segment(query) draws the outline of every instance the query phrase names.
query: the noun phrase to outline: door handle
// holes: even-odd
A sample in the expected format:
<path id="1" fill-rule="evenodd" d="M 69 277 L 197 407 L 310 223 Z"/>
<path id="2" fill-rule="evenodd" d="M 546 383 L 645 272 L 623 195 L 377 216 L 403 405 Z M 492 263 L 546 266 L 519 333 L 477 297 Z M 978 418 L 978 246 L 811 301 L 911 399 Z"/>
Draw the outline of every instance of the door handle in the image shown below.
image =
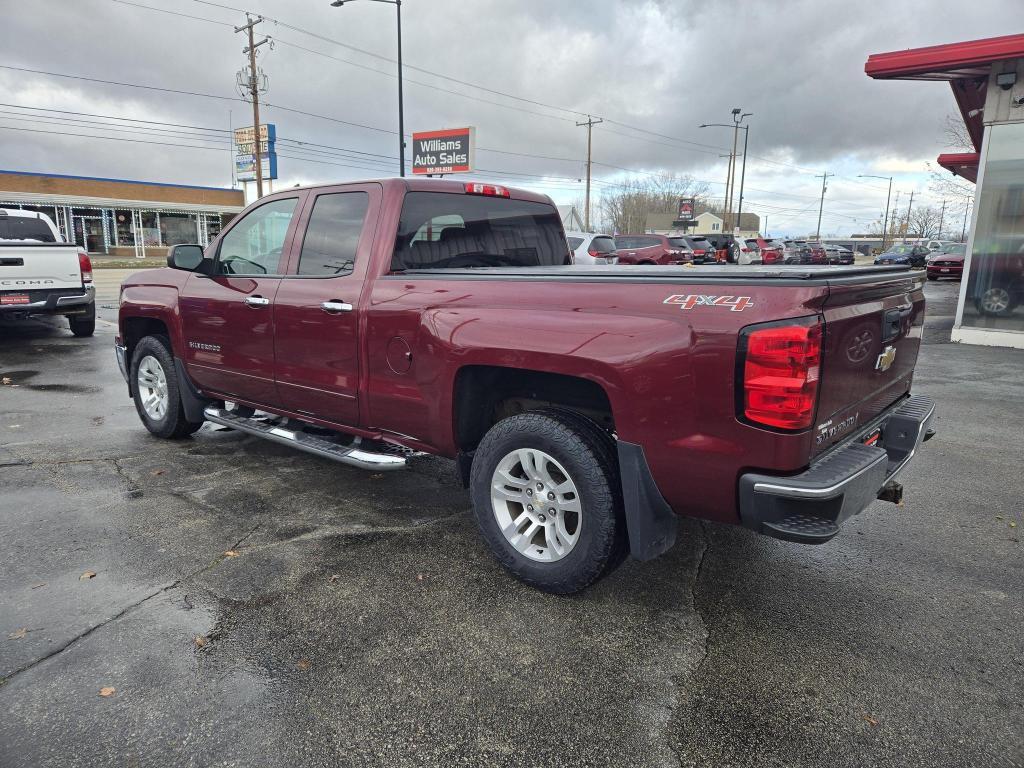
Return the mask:
<path id="1" fill-rule="evenodd" d="M 323 301 L 320 306 L 326 312 L 332 314 L 343 312 L 349 312 L 353 311 L 353 305 L 349 303 L 337 300 Z"/>
<path id="2" fill-rule="evenodd" d="M 244 302 L 247 306 L 254 307 L 264 307 L 270 305 L 270 299 L 257 295 L 249 296 L 245 298 Z"/>

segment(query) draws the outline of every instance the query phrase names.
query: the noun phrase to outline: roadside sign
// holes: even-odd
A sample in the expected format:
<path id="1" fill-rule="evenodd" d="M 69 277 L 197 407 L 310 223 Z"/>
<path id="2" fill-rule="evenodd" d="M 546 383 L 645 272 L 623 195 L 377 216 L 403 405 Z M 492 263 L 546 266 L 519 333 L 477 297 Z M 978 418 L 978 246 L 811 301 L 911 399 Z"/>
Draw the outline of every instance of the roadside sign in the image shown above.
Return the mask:
<path id="1" fill-rule="evenodd" d="M 473 168 L 475 139 L 475 127 L 457 128 L 413 133 L 412 174 L 419 175 L 472 172 Z"/>
<path id="2" fill-rule="evenodd" d="M 682 220 L 690 220 L 694 219 L 695 202 L 695 198 L 691 197 L 686 198 L 680 198 L 678 202 L 678 212 L 677 219 Z"/>
<path id="3" fill-rule="evenodd" d="M 255 132 L 252 126 L 234 129 L 236 177 L 240 181 L 255 181 L 256 175 L 254 156 L 257 151 L 256 147 Z M 259 154 L 261 158 L 263 180 L 272 180 L 278 178 L 277 165 L 277 158 L 275 146 L 276 138 L 276 126 L 272 124 L 260 124 L 259 129 Z"/>

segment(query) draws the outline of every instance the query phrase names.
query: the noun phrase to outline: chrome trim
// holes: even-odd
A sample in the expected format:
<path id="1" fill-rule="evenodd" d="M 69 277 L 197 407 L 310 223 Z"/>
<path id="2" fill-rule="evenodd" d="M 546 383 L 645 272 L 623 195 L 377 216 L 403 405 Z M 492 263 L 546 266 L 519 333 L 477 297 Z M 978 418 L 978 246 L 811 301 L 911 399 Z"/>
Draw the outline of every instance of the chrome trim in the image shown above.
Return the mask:
<path id="1" fill-rule="evenodd" d="M 320 306 L 326 312 L 330 313 L 349 312 L 353 311 L 353 304 L 341 301 L 323 301 Z"/>
<path id="2" fill-rule="evenodd" d="M 773 493 L 794 498 L 828 498 L 836 494 L 857 478 L 875 468 L 878 464 L 887 462 L 888 458 L 886 454 L 880 454 L 875 460 L 854 474 L 844 478 L 834 485 L 824 488 L 806 488 L 761 482 L 755 483 L 754 488 L 755 493 Z"/>
<path id="3" fill-rule="evenodd" d="M 263 307 L 271 305 L 270 299 L 262 296 L 249 296 L 244 299 L 244 303 L 248 306 L 253 307 Z"/>
<path id="4" fill-rule="evenodd" d="M 92 303 L 95 298 L 95 288 L 91 285 L 85 287 L 84 293 L 78 295 L 62 296 L 58 297 L 51 308 L 50 304 L 52 296 L 40 301 L 23 304 L 8 304 L 0 305 L 0 311 L 22 312 L 26 311 L 54 309 Z M 30 290 L 40 290 L 38 289 L 26 289 L 26 293 Z"/>
<path id="5" fill-rule="evenodd" d="M 95 298 L 95 288 L 92 284 L 85 286 L 85 293 L 77 296 L 64 296 L 57 299 L 57 307 L 85 304 L 92 302 Z"/>

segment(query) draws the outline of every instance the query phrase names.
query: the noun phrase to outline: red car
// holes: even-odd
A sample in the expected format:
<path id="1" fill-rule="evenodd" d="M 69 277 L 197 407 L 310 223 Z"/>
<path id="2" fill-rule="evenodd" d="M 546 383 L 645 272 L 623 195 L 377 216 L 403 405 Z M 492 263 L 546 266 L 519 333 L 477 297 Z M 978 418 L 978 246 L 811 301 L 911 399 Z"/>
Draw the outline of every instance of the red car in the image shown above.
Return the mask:
<path id="1" fill-rule="evenodd" d="M 828 264 L 828 256 L 827 251 L 823 244 L 819 242 L 807 242 L 807 261 L 802 263 L 806 263 L 816 265 L 823 265 Z"/>
<path id="2" fill-rule="evenodd" d="M 749 247 L 757 250 L 760 254 L 762 260 L 762 264 L 767 265 L 784 263 L 783 248 L 781 241 L 774 241 L 760 237 L 748 239 L 746 242 Z"/>
<path id="3" fill-rule="evenodd" d="M 693 262 L 693 252 L 683 238 L 652 234 L 637 235 L 623 234 L 614 236 L 620 264 L 661 265 L 679 265 Z"/>
<path id="4" fill-rule="evenodd" d="M 453 459 L 470 494 L 477 527 L 498 561 L 519 579 L 555 594 L 579 591 L 614 569 L 629 554 L 646 561 L 672 547 L 683 515 L 727 522 L 791 542 L 822 543 L 837 535 L 843 522 L 878 499 L 898 502 L 903 491 L 895 477 L 929 436 L 934 404 L 911 389 L 924 318 L 924 275 L 902 267 L 872 269 L 833 267 L 785 274 L 732 267 L 566 267 L 570 259 L 559 213 L 548 196 L 485 183 L 409 178 L 288 189 L 260 198 L 235 217 L 209 246 L 174 245 L 166 268 L 137 271 L 122 284 L 115 352 L 142 424 L 157 438 L 209 440 L 200 429 L 207 421 L 376 473 L 405 467 L 408 456 L 423 452 Z M 233 445 L 270 475 L 277 463 L 248 442 Z M 256 493 L 290 493 L 288 474 L 280 474 Z"/>
<path id="5" fill-rule="evenodd" d="M 926 262 L 927 279 L 935 281 L 941 278 L 962 278 L 966 249 L 966 244 L 948 244 L 944 249 L 929 256 Z"/>

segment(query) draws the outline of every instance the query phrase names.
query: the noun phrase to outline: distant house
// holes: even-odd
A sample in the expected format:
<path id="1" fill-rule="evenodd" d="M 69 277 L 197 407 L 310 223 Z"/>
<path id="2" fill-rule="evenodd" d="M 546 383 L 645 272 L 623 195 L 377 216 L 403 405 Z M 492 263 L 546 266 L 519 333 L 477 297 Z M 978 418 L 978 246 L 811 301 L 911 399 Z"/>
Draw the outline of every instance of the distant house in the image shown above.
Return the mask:
<path id="1" fill-rule="evenodd" d="M 700 235 L 719 234 L 732 231 L 730 226 L 725 226 L 725 216 L 705 210 L 694 217 L 697 223 L 695 227 L 687 231 L 687 234 L 696 234 Z M 682 230 L 672 225 L 677 216 L 674 212 L 648 214 L 646 221 L 646 228 L 648 232 L 660 234 L 682 234 Z M 740 237 L 753 237 L 758 234 L 760 227 L 760 219 L 757 214 L 746 212 L 740 214 Z"/>
<path id="2" fill-rule="evenodd" d="M 563 226 L 566 231 L 584 231 L 584 219 L 575 205 L 558 205 L 557 209 L 562 222 Z"/>

